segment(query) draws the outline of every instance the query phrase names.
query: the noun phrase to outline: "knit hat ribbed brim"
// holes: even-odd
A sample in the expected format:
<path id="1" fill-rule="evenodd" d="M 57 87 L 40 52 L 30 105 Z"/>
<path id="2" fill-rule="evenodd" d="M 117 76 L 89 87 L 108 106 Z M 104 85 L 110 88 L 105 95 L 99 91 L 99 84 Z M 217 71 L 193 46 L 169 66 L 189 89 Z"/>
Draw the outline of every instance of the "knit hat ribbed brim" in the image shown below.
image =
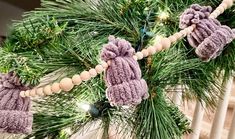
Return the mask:
<path id="1" fill-rule="evenodd" d="M 12 110 L 1 110 L 0 113 L 0 130 L 1 132 L 16 133 L 22 133 L 26 134 L 31 132 L 32 130 L 32 128 L 33 114 L 29 112 L 20 111 Z"/>

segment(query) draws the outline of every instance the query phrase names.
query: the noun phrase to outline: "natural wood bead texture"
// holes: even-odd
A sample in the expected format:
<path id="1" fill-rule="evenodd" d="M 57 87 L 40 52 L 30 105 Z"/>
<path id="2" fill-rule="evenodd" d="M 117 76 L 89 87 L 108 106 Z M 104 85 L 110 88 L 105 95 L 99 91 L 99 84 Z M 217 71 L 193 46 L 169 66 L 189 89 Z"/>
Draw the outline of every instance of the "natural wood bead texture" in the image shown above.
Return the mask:
<path id="1" fill-rule="evenodd" d="M 98 73 L 102 73 L 104 71 L 104 67 L 103 69 L 102 65 L 97 65 L 95 68 L 97 72 Z"/>
<path id="2" fill-rule="evenodd" d="M 51 86 L 50 85 L 46 85 L 43 89 L 44 94 L 49 95 L 53 94 L 52 93 Z"/>
<path id="3" fill-rule="evenodd" d="M 63 78 L 60 82 L 60 87 L 62 90 L 67 92 L 71 90 L 74 86 L 73 81 L 72 83 L 72 79 L 68 78 Z"/>
<path id="4" fill-rule="evenodd" d="M 60 84 L 58 83 L 53 83 L 51 87 L 51 91 L 54 93 L 60 93 L 61 91 Z"/>
<path id="5" fill-rule="evenodd" d="M 97 73 L 95 69 L 90 69 L 89 72 L 91 77 L 96 77 L 97 75 Z"/>
<path id="6" fill-rule="evenodd" d="M 45 94 L 43 92 L 43 88 L 40 88 L 36 89 L 36 94 L 39 96 L 44 96 Z"/>
<path id="7" fill-rule="evenodd" d="M 80 75 L 81 79 L 84 81 L 86 81 L 90 79 L 91 77 L 90 73 L 87 71 L 83 71 Z"/>
<path id="8" fill-rule="evenodd" d="M 34 89 L 32 89 L 29 94 L 30 94 L 31 97 L 35 97 L 36 95 L 36 90 Z"/>
<path id="9" fill-rule="evenodd" d="M 164 49 L 166 49 L 170 48 L 171 44 L 171 43 L 170 39 L 166 38 L 163 38 L 161 41 L 161 43 Z"/>
<path id="10" fill-rule="evenodd" d="M 82 83 L 82 79 L 81 79 L 80 75 L 77 74 L 72 77 L 72 81 L 74 85 L 80 85 Z"/>
<path id="11" fill-rule="evenodd" d="M 143 59 L 143 55 L 144 56 L 142 52 L 137 52 L 136 55 L 138 59 L 139 60 Z"/>
<path id="12" fill-rule="evenodd" d="M 149 54 L 147 49 L 144 49 L 141 51 L 143 55 L 143 57 L 147 57 Z"/>

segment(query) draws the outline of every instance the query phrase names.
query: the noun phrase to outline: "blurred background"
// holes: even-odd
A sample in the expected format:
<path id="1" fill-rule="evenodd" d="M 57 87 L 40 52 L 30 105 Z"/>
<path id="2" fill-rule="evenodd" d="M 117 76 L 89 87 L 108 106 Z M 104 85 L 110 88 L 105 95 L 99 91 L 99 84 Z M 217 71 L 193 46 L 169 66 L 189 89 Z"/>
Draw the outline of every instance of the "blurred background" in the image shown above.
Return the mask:
<path id="1" fill-rule="evenodd" d="M 22 18 L 22 16 L 23 12 L 31 10 L 35 8 L 40 7 L 40 0 L 0 0 L 0 44 L 5 38 L 5 37 L 7 34 L 8 27 L 12 24 L 12 20 L 18 20 Z"/>

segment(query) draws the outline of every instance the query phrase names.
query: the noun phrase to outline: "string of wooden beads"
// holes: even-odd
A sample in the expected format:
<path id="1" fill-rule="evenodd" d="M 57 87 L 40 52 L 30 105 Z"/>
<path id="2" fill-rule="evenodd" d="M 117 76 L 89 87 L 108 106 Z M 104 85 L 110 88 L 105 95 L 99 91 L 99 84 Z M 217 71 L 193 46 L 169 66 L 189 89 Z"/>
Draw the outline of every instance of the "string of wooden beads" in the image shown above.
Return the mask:
<path id="1" fill-rule="evenodd" d="M 110 61 L 107 62 L 103 61 L 98 65 L 96 67 L 91 69 L 88 71 L 82 71 L 80 75 L 76 74 L 71 78 L 64 78 L 58 83 L 53 83 L 53 84 L 38 88 L 35 88 L 31 90 L 21 91 L 20 94 L 21 97 L 33 97 L 38 96 L 43 97 L 41 96 L 51 95 L 54 93 L 60 93 L 61 91 L 62 90 L 66 92 L 70 91 L 76 85 L 80 85 L 83 81 L 87 81 L 101 73 L 111 64 Z M 140 60 L 144 58 L 154 54 L 165 49 L 169 49 L 171 45 L 172 44 L 181 39 L 189 34 L 195 29 L 196 25 L 193 25 L 172 35 L 167 38 L 163 38 L 157 41 L 157 40 L 154 41 L 154 45 L 142 50 L 141 52 L 138 52 L 132 57 L 136 60 Z M 228 8 L 232 6 L 233 4 L 233 0 L 223 0 L 221 4 L 216 8 L 216 10 L 211 13 L 210 18 L 215 18 L 222 13 Z"/>
<path id="2" fill-rule="evenodd" d="M 210 18 L 214 18 L 215 19 L 216 18 L 221 14 L 228 8 L 229 8 L 233 5 L 233 1 L 235 0 L 223 0 L 221 4 L 210 14 Z"/>

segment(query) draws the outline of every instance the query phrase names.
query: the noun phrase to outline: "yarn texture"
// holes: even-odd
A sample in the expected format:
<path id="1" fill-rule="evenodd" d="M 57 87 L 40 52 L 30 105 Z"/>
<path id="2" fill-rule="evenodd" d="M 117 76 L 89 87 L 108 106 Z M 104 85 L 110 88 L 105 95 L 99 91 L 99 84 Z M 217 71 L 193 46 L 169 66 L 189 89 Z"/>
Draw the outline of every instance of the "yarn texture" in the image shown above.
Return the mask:
<path id="1" fill-rule="evenodd" d="M 113 37 L 115 36 L 111 36 L 110 35 L 108 44 L 104 45 L 101 55 L 101 59 L 105 61 L 111 61 L 111 63 L 107 69 L 105 73 L 105 80 L 108 87 L 106 91 L 107 98 L 109 99 L 111 105 L 119 106 L 128 105 L 137 105 L 141 103 L 142 99 L 146 99 L 149 97 L 147 84 L 145 80 L 141 78 L 141 71 L 138 62 L 133 58 L 134 50 L 129 42 L 123 39 L 117 38 Z"/>
<path id="2" fill-rule="evenodd" d="M 235 38 L 235 30 L 227 26 L 221 24 L 217 19 L 213 19 L 209 18 L 210 13 L 212 12 L 212 8 L 209 6 L 201 6 L 197 4 L 193 4 L 190 8 L 185 10 L 185 11 L 180 17 L 180 22 L 179 27 L 182 29 L 186 28 L 195 23 L 196 27 L 192 33 L 188 35 L 187 34 L 187 39 L 190 45 L 196 49 L 195 51 L 199 58 L 203 60 L 204 61 L 208 61 L 215 58 L 220 55 L 223 50 L 223 48 Z"/>
<path id="3" fill-rule="evenodd" d="M 32 131 L 32 127 L 33 117 L 32 113 L 29 112 L 30 104 L 30 99 L 28 98 L 24 98 L 20 97 L 20 91 L 22 91 L 30 88 L 28 88 L 21 84 L 19 78 L 11 72 L 7 74 L 0 74 L 0 132 L 16 133 L 25 133 L 23 134 L 29 133 Z"/>

